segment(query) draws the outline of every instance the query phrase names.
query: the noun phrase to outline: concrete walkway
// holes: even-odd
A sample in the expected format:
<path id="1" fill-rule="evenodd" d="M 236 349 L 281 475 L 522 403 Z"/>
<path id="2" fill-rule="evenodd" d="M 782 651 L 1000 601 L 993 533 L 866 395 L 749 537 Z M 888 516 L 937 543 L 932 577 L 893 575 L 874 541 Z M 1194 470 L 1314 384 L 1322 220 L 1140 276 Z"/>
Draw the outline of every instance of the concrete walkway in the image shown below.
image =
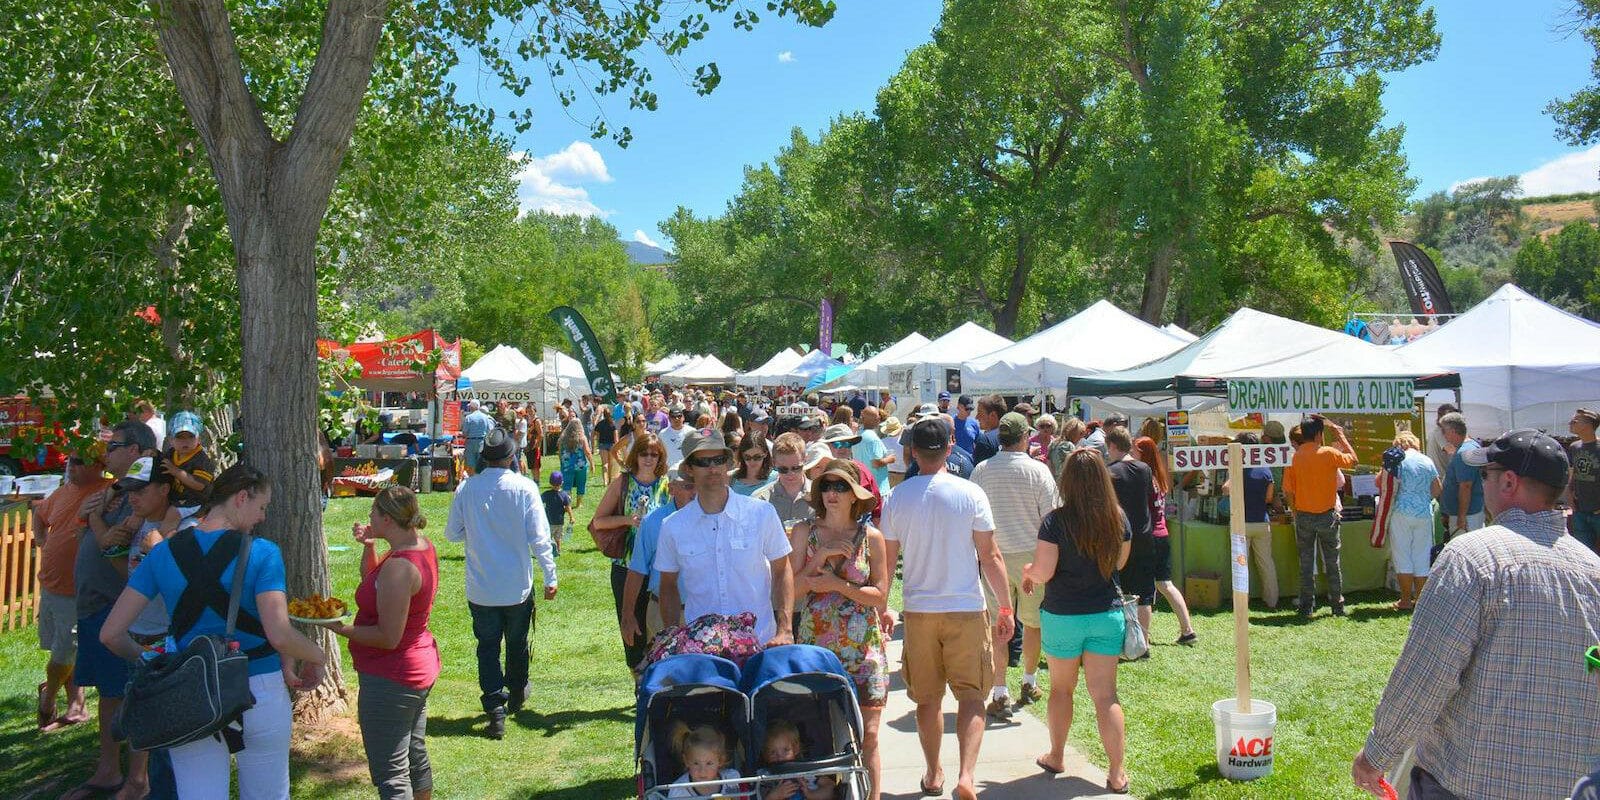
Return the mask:
<path id="1" fill-rule="evenodd" d="M 1059 800 L 1063 798 L 1120 799 L 1130 796 L 1105 793 L 1106 773 L 1069 745 L 1065 760 L 1066 772 L 1053 777 L 1036 766 L 1035 759 L 1049 748 L 1048 726 L 1030 710 L 1019 709 L 1009 723 L 988 721 L 976 771 L 978 795 L 986 800 Z M 922 797 L 919 785 L 925 767 L 916 730 L 915 705 L 908 698 L 898 668 L 901 662 L 901 640 L 887 642 L 888 662 L 896 668 L 892 676 L 891 691 L 882 718 L 880 740 L 885 800 L 908 800 Z M 953 791 L 958 773 L 958 753 L 955 733 L 955 699 L 946 691 L 944 706 L 945 735 L 941 748 L 941 759 L 945 773 L 945 797 Z"/>

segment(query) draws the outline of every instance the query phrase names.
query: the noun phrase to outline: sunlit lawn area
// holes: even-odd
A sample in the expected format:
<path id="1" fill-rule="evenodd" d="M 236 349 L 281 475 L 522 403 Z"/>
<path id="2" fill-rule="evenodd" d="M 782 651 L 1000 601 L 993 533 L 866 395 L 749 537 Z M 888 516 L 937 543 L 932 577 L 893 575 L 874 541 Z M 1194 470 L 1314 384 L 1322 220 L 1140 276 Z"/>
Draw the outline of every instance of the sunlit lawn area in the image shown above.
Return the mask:
<path id="1" fill-rule="evenodd" d="M 1406 620 L 1385 610 L 1388 597 L 1356 595 L 1351 618 L 1298 623 L 1287 612 L 1252 614 L 1256 696 L 1278 705 L 1276 774 L 1268 780 L 1243 785 L 1221 780 L 1215 768 L 1210 703 L 1233 694 L 1232 618 L 1226 611 L 1204 612 L 1195 618 L 1202 644 L 1192 649 L 1170 645 L 1177 633 L 1170 613 L 1158 613 L 1154 658 L 1122 669 L 1121 691 L 1128 715 L 1130 762 L 1136 796 L 1148 798 L 1359 798 L 1348 779 L 1348 764 L 1370 724 L 1371 712 L 1405 634 Z M 483 738 L 470 621 L 464 598 L 462 550 L 441 539 L 449 495 L 422 496 L 441 555 L 441 587 L 431 626 L 441 646 L 445 669 L 430 699 L 429 744 L 439 798 L 559 798 L 604 800 L 632 796 L 632 683 L 622 662 L 610 598 L 608 562 L 593 550 L 582 527 L 600 493 L 597 485 L 580 511 L 577 538 L 560 557 L 560 596 L 552 603 L 540 602 L 534 643 L 532 699 L 499 743 Z M 33 731 L 32 698 L 45 660 L 31 627 L 0 638 L 0 798 L 53 798 L 88 776 L 94 749 L 93 724 L 42 737 Z M 294 763 L 296 798 L 372 798 L 353 721 L 302 734 Z M 367 515 L 369 500 L 333 500 L 324 521 L 332 547 L 348 547 L 350 523 Z M 1080 684 L 1073 741 L 1103 765 L 1087 695 Z M 331 551 L 339 597 L 350 598 L 358 581 L 358 548 Z M 354 678 L 346 655 L 345 668 L 353 688 Z"/>

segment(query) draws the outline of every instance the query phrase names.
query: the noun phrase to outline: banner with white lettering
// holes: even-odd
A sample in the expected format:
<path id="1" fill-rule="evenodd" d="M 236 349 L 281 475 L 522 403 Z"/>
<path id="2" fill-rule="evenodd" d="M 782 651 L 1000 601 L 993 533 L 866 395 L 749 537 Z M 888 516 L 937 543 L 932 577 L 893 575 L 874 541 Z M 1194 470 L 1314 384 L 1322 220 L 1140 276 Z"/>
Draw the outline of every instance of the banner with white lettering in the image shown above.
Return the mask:
<path id="1" fill-rule="evenodd" d="M 1174 447 L 1170 453 L 1173 472 L 1224 469 L 1229 466 L 1228 445 Z M 1242 445 L 1243 468 L 1267 467 L 1273 468 L 1290 466 L 1295 449 L 1289 444 Z"/>
<path id="2" fill-rule="evenodd" d="M 1389 414 L 1408 413 L 1412 411 L 1415 397 L 1415 382 L 1410 379 L 1375 378 L 1371 379 L 1305 378 L 1301 379 L 1231 379 L 1227 381 L 1229 406 L 1234 413 L 1288 413 Z"/>

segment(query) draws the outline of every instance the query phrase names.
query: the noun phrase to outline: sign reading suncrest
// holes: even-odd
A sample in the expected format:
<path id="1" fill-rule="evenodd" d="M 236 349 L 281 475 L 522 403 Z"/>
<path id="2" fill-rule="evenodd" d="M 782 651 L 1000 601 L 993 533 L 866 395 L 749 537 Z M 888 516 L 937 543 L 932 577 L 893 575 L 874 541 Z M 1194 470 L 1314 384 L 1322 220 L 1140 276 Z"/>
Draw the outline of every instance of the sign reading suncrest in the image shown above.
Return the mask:
<path id="1" fill-rule="evenodd" d="M 1179 472 L 1200 470 L 1223 469 L 1229 466 L 1228 445 L 1176 447 L 1171 450 L 1172 469 Z M 1264 467 L 1272 468 L 1289 466 L 1293 458 L 1294 448 L 1289 444 L 1242 445 L 1243 468 Z"/>
<path id="2" fill-rule="evenodd" d="M 1414 403 L 1415 385 L 1414 380 L 1380 378 L 1364 379 L 1308 378 L 1304 379 L 1230 379 L 1227 383 L 1229 405 L 1234 413 L 1303 413 L 1391 414 L 1410 412 Z"/>

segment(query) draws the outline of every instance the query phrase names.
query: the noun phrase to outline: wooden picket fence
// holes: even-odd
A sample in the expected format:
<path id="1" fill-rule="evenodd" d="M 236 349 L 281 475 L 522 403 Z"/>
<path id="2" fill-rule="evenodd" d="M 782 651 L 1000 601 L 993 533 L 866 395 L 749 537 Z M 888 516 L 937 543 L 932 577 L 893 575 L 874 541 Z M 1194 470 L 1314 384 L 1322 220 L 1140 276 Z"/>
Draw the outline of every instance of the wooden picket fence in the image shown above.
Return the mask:
<path id="1" fill-rule="evenodd" d="M 0 632 L 31 626 L 37 622 L 39 611 L 39 552 L 32 543 L 32 513 L 29 504 L 22 503 L 0 508 Z"/>

